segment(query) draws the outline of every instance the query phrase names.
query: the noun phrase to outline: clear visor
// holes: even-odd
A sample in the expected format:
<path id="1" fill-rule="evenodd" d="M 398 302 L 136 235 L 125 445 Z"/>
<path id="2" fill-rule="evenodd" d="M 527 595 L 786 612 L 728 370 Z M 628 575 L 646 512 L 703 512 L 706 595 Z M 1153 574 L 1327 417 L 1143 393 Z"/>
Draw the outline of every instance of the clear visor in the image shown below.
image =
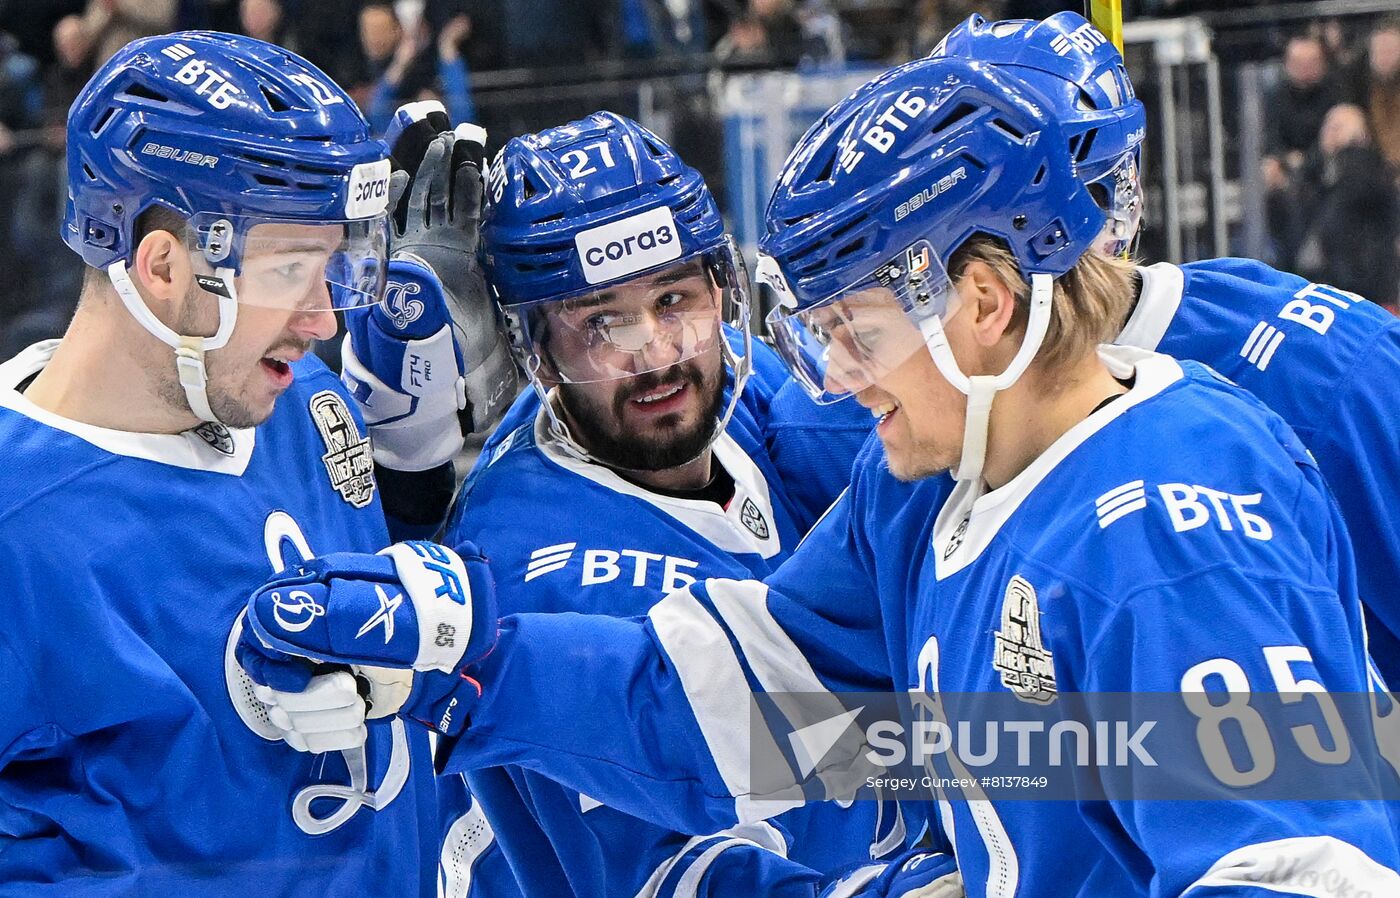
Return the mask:
<path id="1" fill-rule="evenodd" d="M 1107 218 L 1104 229 L 1095 244 L 1095 248 L 1109 256 L 1128 257 L 1137 237 L 1143 215 L 1143 195 L 1136 150 L 1126 154 L 1115 168 L 1103 177 L 1089 184 L 1089 190 L 1106 214 Z"/>
<path id="2" fill-rule="evenodd" d="M 949 276 L 927 241 L 917 241 L 870 276 L 815 307 L 795 312 L 778 307 L 766 318 L 778 350 L 797 379 L 818 403 L 832 403 L 873 385 L 924 348 L 932 325 L 945 319 L 956 294 Z"/>
<path id="3" fill-rule="evenodd" d="M 534 304 L 522 310 L 516 325 L 521 332 L 527 370 L 564 383 L 596 383 L 630 377 L 666 368 L 718 349 L 723 341 L 722 322 L 736 324 L 747 315 L 747 278 L 742 258 L 729 240 L 719 249 L 693 256 L 635 278 L 562 300 Z"/>
<path id="4" fill-rule="evenodd" d="M 294 222 L 205 214 L 192 217 L 190 240 L 196 276 L 202 287 L 221 293 L 220 274 L 237 262 L 233 286 L 239 304 L 301 312 L 334 311 L 376 304 L 383 298 L 389 233 L 387 215 L 358 220 Z"/>

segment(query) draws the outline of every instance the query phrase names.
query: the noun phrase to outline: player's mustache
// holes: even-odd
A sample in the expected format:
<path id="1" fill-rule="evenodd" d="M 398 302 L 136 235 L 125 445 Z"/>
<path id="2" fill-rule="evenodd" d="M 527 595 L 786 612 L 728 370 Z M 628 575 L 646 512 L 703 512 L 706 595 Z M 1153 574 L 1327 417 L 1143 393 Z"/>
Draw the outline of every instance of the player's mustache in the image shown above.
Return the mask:
<path id="1" fill-rule="evenodd" d="M 682 363 L 662 371 L 650 372 L 630 378 L 630 385 L 619 393 L 615 405 L 616 411 L 620 413 L 626 403 L 635 397 L 662 387 L 687 383 L 698 388 L 703 385 L 703 375 L 696 364 Z"/>

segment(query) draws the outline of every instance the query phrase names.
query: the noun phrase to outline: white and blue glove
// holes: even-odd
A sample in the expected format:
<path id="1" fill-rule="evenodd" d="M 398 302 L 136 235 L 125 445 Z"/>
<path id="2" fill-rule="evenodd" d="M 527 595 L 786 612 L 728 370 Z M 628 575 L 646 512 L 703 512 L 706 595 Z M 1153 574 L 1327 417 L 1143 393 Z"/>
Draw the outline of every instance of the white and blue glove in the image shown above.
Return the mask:
<path id="1" fill-rule="evenodd" d="M 377 463 L 401 471 L 426 471 L 448 462 L 461 450 L 466 434 L 488 430 L 514 398 L 517 373 L 488 292 L 477 255 L 483 199 L 482 176 L 484 130 L 468 124 L 440 134 L 448 121 L 440 103 L 415 103 L 399 109 L 388 137 L 396 167 L 392 182 L 394 221 L 384 303 L 345 312 L 347 335 L 342 352 L 344 381 L 360 406 L 370 431 Z"/>
<path id="2" fill-rule="evenodd" d="M 950 854 L 914 849 L 889 862 L 866 865 L 842 873 L 822 890 L 820 898 L 965 898 L 963 883 L 954 858 Z"/>
<path id="3" fill-rule="evenodd" d="M 468 543 L 460 553 L 434 543 L 414 541 L 396 544 L 376 555 L 341 553 L 316 558 L 277 574 L 250 597 L 236 658 L 259 688 L 257 696 L 271 708 L 269 715 L 291 747 L 306 751 L 344 750 L 363 742 L 363 720 L 403 715 L 449 736 L 460 731 L 481 688 L 468 669 L 492 650 L 498 632 L 494 585 L 486 560 Z M 353 674 L 327 674 L 325 665 L 348 667 Z M 351 680 L 358 704 L 348 701 Z"/>

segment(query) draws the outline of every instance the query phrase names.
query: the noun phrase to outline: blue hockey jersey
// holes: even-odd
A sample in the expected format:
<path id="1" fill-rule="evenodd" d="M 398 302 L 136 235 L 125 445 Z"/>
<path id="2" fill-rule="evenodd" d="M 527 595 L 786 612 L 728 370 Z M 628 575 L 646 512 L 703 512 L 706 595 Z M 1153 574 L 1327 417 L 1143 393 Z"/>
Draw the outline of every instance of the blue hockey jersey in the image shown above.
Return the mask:
<path id="1" fill-rule="evenodd" d="M 1072 693 L 1174 693 L 1201 718 L 1197 740 L 1154 774 L 1184 795 L 1216 775 L 1204 739 L 1222 722 L 1190 697 L 1223 686 L 1238 695 L 1308 691 L 1364 695 L 1371 687 L 1347 538 L 1314 463 L 1279 417 L 1200 366 L 1123 348 L 1104 351 L 1114 375 L 1134 386 L 1067 432 L 1011 482 L 974 500 L 945 476 L 908 484 L 892 478 L 874 439 L 857 461 L 850 491 L 814 529 L 796 555 L 765 582 L 708 580 L 669 594 L 642 621 L 526 614 L 504 620 L 500 643 L 478 672 L 489 687 L 448 759 L 448 767 L 522 762 L 618 808 L 662 815 L 673 826 L 720 825 L 767 816 L 774 798 L 801 801 L 800 788 L 754 774 L 756 756 L 782 757 L 783 733 L 749 726 L 748 702 L 755 692 L 900 691 L 1014 696 L 1014 700 L 1055 702 Z M 1350 894 L 1400 895 L 1400 848 L 1380 802 L 1223 800 L 1214 802 L 985 800 L 975 784 L 950 787 L 934 820 L 955 849 L 969 897 L 1152 896 L 1317 896 L 1320 882 L 1344 883 Z M 1319 735 L 1316 713 L 1301 726 L 1266 725 L 1267 748 L 1253 747 L 1296 777 L 1306 734 Z M 1369 713 L 1347 738 L 1364 775 L 1387 775 Z M 1313 784 L 1333 776 L 1326 765 L 1313 765 Z"/>
<path id="2" fill-rule="evenodd" d="M 1366 608 L 1371 652 L 1389 684 L 1400 680 L 1400 510 L 1400 319 L 1361 297 L 1276 270 L 1254 260 L 1227 258 L 1176 266 L 1164 263 L 1142 269 L 1142 296 L 1117 342 L 1203 362 L 1247 389 L 1287 420 L 1315 456 L 1324 478 L 1337 499 L 1355 548 L 1362 600 Z"/>
<path id="3" fill-rule="evenodd" d="M 0 442 L 6 454 L 0 477 L 0 593 L 5 622 L 0 635 L 0 860 L 0 896 L 324 896 L 328 895 L 435 896 L 440 840 L 437 789 L 426 732 L 400 722 L 372 728 L 366 752 L 311 756 L 281 743 L 232 657 L 234 631 L 250 590 L 288 562 L 329 550 L 375 551 L 387 541 L 363 425 L 337 379 L 312 355 L 294 365 L 294 382 L 263 426 L 241 431 L 208 424 L 179 435 L 132 434 L 70 422 L 38 408 L 16 389 L 45 365 L 54 344 L 38 344 L 0 367 Z"/>
<path id="4" fill-rule="evenodd" d="M 447 532 L 447 542 L 473 541 L 491 558 L 503 612 L 581 612 L 628 617 L 644 615 L 663 595 L 709 576 L 764 577 L 792 553 L 802 535 L 848 483 L 851 463 L 871 425 L 871 417 L 853 403 L 835 414 L 820 409 L 798 391 L 770 349 L 754 347 L 755 371 L 725 431 L 714 444 L 714 456 L 736 482 L 729 504 L 667 497 L 633 485 L 605 467 L 571 458 L 551 441 L 534 391 L 520 396 L 488 444 L 462 492 Z M 481 804 L 518 884 L 500 882 L 494 857 L 483 858 L 473 894 L 631 898 L 636 895 L 811 895 L 815 876 L 809 867 L 828 870 L 900 849 L 905 835 L 893 803 L 812 806 L 779 819 L 776 826 L 755 821 L 717 834 L 690 836 L 630 816 L 530 770 L 496 767 L 467 773 L 473 795 Z M 773 446 L 793 468 L 784 475 L 773 459 Z"/>

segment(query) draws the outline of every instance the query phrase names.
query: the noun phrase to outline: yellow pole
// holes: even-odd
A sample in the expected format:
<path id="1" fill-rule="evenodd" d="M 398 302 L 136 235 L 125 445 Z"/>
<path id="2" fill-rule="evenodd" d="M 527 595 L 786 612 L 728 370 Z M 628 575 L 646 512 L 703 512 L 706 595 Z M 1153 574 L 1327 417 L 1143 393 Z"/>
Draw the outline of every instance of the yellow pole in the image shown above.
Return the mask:
<path id="1" fill-rule="evenodd" d="M 1087 14 L 1091 22 L 1122 52 L 1124 48 L 1122 30 L 1122 0 L 1086 0 Z"/>

